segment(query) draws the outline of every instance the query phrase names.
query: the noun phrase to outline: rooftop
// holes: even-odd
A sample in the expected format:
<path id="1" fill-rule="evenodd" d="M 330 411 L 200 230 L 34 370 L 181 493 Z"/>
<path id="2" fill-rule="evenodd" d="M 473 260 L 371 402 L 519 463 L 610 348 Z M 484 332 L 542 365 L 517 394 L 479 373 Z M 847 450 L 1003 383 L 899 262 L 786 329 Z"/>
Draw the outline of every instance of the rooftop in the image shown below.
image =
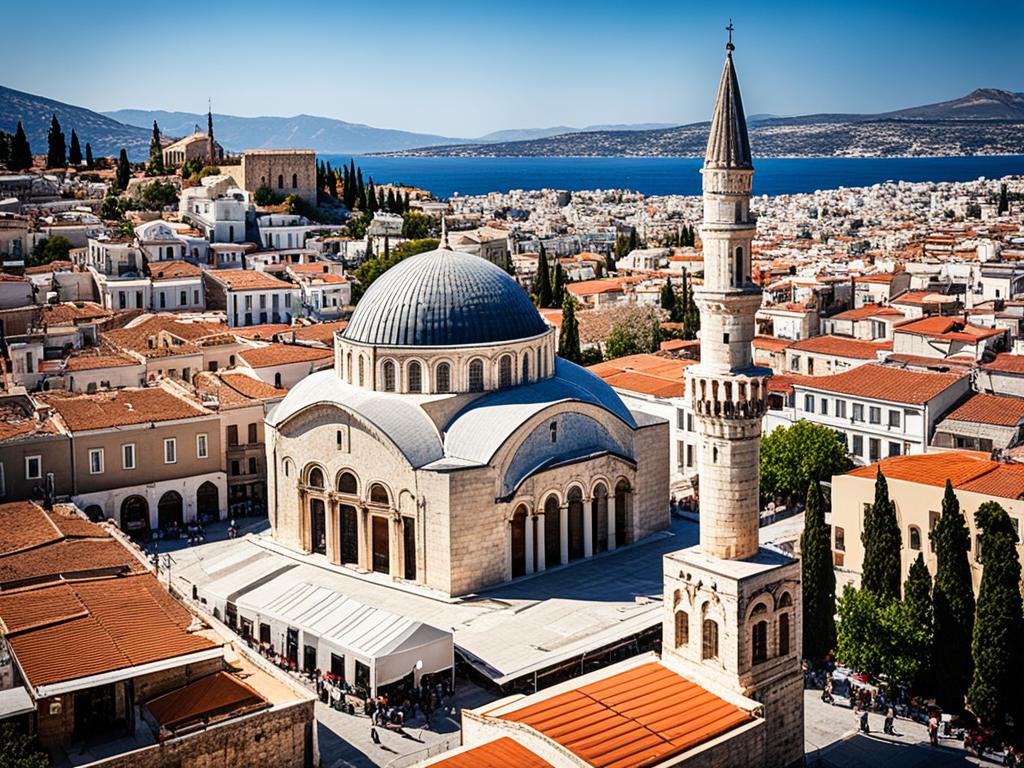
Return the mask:
<path id="1" fill-rule="evenodd" d="M 944 451 L 935 453 L 891 457 L 874 464 L 853 469 L 848 475 L 874 480 L 878 468 L 887 478 L 940 487 L 949 479 L 954 488 L 999 498 L 1016 500 L 1024 497 L 1024 464 L 993 461 L 987 453 L 967 451 Z"/>
<path id="2" fill-rule="evenodd" d="M 160 726 L 173 733 L 197 725 L 207 725 L 216 721 L 267 708 L 271 705 L 261 694 L 241 680 L 226 672 L 222 671 L 203 677 L 177 689 L 146 702 L 146 707 Z"/>
<path id="3" fill-rule="evenodd" d="M 492 741 L 450 754 L 437 761 L 430 763 L 431 768 L 553 768 L 550 763 L 509 737 L 501 737 Z"/>
<path id="4" fill-rule="evenodd" d="M 281 290 L 293 288 L 291 284 L 277 279 L 260 271 L 240 269 L 241 270 L 214 270 L 206 273 L 213 279 L 236 291 L 259 290 Z"/>
<path id="5" fill-rule="evenodd" d="M 1005 329 L 988 328 L 968 323 L 959 318 L 944 316 L 933 316 L 907 321 L 895 327 L 894 332 L 921 335 L 939 339 L 974 343 L 981 339 L 1005 334 Z"/>
<path id="6" fill-rule="evenodd" d="M 893 347 L 892 342 L 886 341 L 882 342 L 870 341 L 830 335 L 812 337 L 794 342 L 788 347 L 794 351 L 822 354 L 847 358 L 871 360 L 877 359 L 879 352 L 891 351 Z"/>
<path id="7" fill-rule="evenodd" d="M 252 368 L 260 368 L 330 359 L 334 357 L 334 349 L 292 344 L 272 343 L 264 346 L 239 352 L 239 356 Z"/>
<path id="8" fill-rule="evenodd" d="M 203 274 L 201 268 L 189 262 L 183 261 L 150 261 L 148 264 L 150 275 L 153 280 L 158 281 L 194 277 L 199 277 Z"/>
<path id="9" fill-rule="evenodd" d="M 951 373 L 925 372 L 872 364 L 867 364 L 834 375 L 813 377 L 810 381 L 795 383 L 797 387 L 899 403 L 924 404 L 958 382 L 963 376 L 963 372 Z"/>
<path id="10" fill-rule="evenodd" d="M 685 385 L 683 377 L 685 368 L 696 363 L 695 360 L 651 354 L 636 354 L 600 363 L 587 368 L 593 373 L 600 377 L 613 388 L 630 391 L 661 398 L 682 397 L 685 391 Z"/>
<path id="11" fill-rule="evenodd" d="M 985 369 L 1002 373 L 1024 374 L 1024 355 L 1016 355 L 1008 353 L 1002 353 L 996 355 L 994 360 L 982 366 Z"/>
<path id="12" fill-rule="evenodd" d="M 945 420 L 953 420 L 980 423 L 1001 426 L 1017 426 L 1024 418 L 1024 398 L 990 394 L 976 393 L 963 403 L 945 416 Z"/>
<path id="13" fill-rule="evenodd" d="M 145 388 L 128 388 L 115 391 L 92 394 L 64 396 L 57 394 L 46 394 L 39 396 L 52 406 L 72 432 L 192 418 L 206 416 L 209 412 L 160 386 Z"/>

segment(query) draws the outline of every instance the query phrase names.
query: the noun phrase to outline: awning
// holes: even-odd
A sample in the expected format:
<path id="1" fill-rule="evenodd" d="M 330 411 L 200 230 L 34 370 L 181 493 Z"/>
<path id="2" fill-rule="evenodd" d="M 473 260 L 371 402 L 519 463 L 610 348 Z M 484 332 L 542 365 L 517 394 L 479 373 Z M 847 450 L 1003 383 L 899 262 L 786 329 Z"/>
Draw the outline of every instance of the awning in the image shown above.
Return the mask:
<path id="1" fill-rule="evenodd" d="M 36 708 L 28 691 L 23 686 L 17 686 L 13 688 L 5 690 L 0 690 L 0 720 L 25 714 L 35 711 Z"/>

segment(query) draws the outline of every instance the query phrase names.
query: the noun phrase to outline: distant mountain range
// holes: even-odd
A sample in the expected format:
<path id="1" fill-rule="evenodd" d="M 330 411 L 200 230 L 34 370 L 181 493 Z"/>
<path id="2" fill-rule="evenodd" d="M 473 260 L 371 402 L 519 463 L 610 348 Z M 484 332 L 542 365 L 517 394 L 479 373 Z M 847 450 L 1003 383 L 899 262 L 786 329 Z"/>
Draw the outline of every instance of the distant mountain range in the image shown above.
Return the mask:
<path id="1" fill-rule="evenodd" d="M 311 148 L 322 154 L 383 154 L 429 156 L 694 156 L 703 153 L 708 123 L 677 126 L 660 123 L 594 125 L 581 128 L 562 126 L 500 130 L 475 139 L 460 138 L 379 128 L 330 118 L 305 115 L 290 117 L 244 117 L 214 114 L 214 129 L 219 142 L 230 151 L 265 148 Z M 764 114 L 749 116 L 752 142 L 760 156 L 867 156 L 1024 153 L 1024 94 L 994 89 L 979 89 L 960 99 L 880 114 L 825 114 L 785 117 Z M 147 157 L 152 123 L 155 119 L 166 137 L 189 135 L 196 126 L 205 131 L 206 114 L 126 109 L 101 113 L 0 86 L 0 130 L 13 132 L 18 121 L 22 121 L 34 153 L 44 153 L 51 115 L 56 114 L 68 139 L 74 127 L 83 146 L 89 141 L 96 156 L 114 155 L 124 146 L 135 161 Z"/>

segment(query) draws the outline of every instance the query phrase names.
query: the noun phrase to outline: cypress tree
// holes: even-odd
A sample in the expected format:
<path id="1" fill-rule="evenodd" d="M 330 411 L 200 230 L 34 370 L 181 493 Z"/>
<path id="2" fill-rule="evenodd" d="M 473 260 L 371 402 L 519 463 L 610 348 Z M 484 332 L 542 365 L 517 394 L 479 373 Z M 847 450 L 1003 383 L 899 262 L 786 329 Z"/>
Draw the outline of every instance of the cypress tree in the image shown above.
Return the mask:
<path id="1" fill-rule="evenodd" d="M 356 199 L 359 203 L 359 209 L 364 212 L 367 210 L 367 198 L 361 168 L 356 170 L 356 187 L 355 189 Z"/>
<path id="2" fill-rule="evenodd" d="M 863 589 L 870 591 L 878 597 L 894 600 L 900 599 L 901 561 L 900 555 L 901 539 L 894 503 L 889 498 L 887 482 L 879 467 L 877 471 L 874 502 L 866 511 L 861 539 L 864 547 L 861 585 Z"/>
<path id="3" fill-rule="evenodd" d="M 546 252 L 542 242 L 539 248 L 537 272 L 534 281 L 533 290 L 538 307 L 545 308 L 552 306 L 552 290 Z"/>
<path id="4" fill-rule="evenodd" d="M 89 169 L 93 169 L 95 165 L 91 147 L 91 144 L 87 142 L 86 147 L 85 157 L 86 167 Z"/>
<path id="5" fill-rule="evenodd" d="M 19 171 L 31 168 L 33 163 L 31 150 L 21 122 L 19 120 L 12 142 L 10 159 L 8 162 L 9 169 L 13 171 Z"/>
<path id="6" fill-rule="evenodd" d="M 331 169 L 329 162 L 328 164 L 328 189 L 331 196 L 336 199 L 338 198 L 338 188 L 339 174 L 337 169 Z"/>
<path id="7" fill-rule="evenodd" d="M 367 205 L 366 210 L 371 213 L 375 212 L 378 208 L 378 201 L 374 182 L 371 176 L 365 191 Z"/>
<path id="8" fill-rule="evenodd" d="M 149 159 L 146 171 L 148 175 L 163 175 L 165 172 L 162 155 L 162 147 L 160 130 L 156 121 L 154 119 L 149 151 Z"/>
<path id="9" fill-rule="evenodd" d="M 947 479 L 941 514 L 934 526 L 930 538 L 935 550 L 937 563 L 933 594 L 934 633 L 933 654 L 935 669 L 942 672 L 935 677 L 935 692 L 938 705 L 946 712 L 958 713 L 962 711 L 966 693 L 971 681 L 973 670 L 970 650 L 974 624 L 975 602 L 969 556 L 970 534 L 951 484 Z"/>
<path id="10" fill-rule="evenodd" d="M 566 291 L 562 306 L 562 322 L 560 331 L 558 353 L 562 358 L 578 364 L 582 359 L 578 326 L 578 322 L 575 316 L 575 301 L 570 293 Z"/>
<path id="11" fill-rule="evenodd" d="M 676 296 L 671 282 L 671 278 L 667 278 L 660 294 L 660 306 L 668 312 L 670 317 L 674 316 L 676 309 Z"/>
<path id="12" fill-rule="evenodd" d="M 395 197 L 393 188 L 389 187 L 387 195 L 386 203 L 386 207 L 387 211 L 392 213 L 401 212 L 395 210 L 396 206 Z"/>
<path id="13" fill-rule="evenodd" d="M 54 114 L 51 121 L 51 126 L 48 133 L 48 141 L 47 168 L 63 168 L 67 165 L 65 137 L 58 120 Z"/>
<path id="14" fill-rule="evenodd" d="M 1007 185 L 1003 182 L 1000 186 L 997 213 L 1000 215 L 1007 212 L 1009 207 L 1008 200 Z"/>
<path id="15" fill-rule="evenodd" d="M 409 191 L 405 191 L 403 198 L 403 212 L 408 212 L 410 209 L 410 202 Z"/>
<path id="16" fill-rule="evenodd" d="M 549 305 L 553 308 L 561 306 L 564 300 L 565 292 L 565 277 L 560 258 L 556 257 L 552 291 L 552 303 Z"/>
<path id="17" fill-rule="evenodd" d="M 1012 717 L 1018 732 L 1022 729 L 1020 688 L 1024 678 L 1024 609 L 1020 592 L 1021 567 L 1016 548 L 1017 539 L 1006 511 L 996 502 L 990 501 L 981 505 L 975 514 L 975 522 L 982 531 L 980 543 L 980 556 L 983 572 L 978 596 L 972 646 L 974 665 L 973 679 L 967 694 L 968 706 L 984 726 L 1005 731 L 1007 715 Z"/>
<path id="18" fill-rule="evenodd" d="M 82 153 L 78 137 L 74 129 L 72 129 L 68 157 L 68 164 L 74 166 L 79 166 L 82 162 Z"/>
<path id="19" fill-rule="evenodd" d="M 350 177 L 348 165 L 344 163 L 343 167 L 342 190 L 342 200 L 346 206 L 350 208 L 352 199 L 350 194 L 351 177 Z"/>
<path id="20" fill-rule="evenodd" d="M 688 274 L 685 266 L 682 270 L 682 282 L 679 300 L 679 314 L 681 318 L 685 318 L 691 301 L 691 290 L 689 286 Z"/>
<path id="21" fill-rule="evenodd" d="M 919 552 L 917 557 L 909 568 L 908 576 L 903 586 L 905 604 L 915 627 L 926 632 L 928 638 L 933 638 L 933 616 L 932 579 L 924 560 L 923 553 Z M 921 666 L 916 678 L 917 685 L 931 688 L 933 667 L 932 663 L 931 646 L 927 645 L 923 650 L 926 658 L 921 659 Z"/>
<path id="22" fill-rule="evenodd" d="M 122 191 L 126 190 L 131 176 L 131 168 L 127 156 L 126 150 L 123 147 L 120 152 L 116 170 L 116 181 L 118 188 Z"/>
<path id="23" fill-rule="evenodd" d="M 377 194 L 377 210 L 386 210 L 386 203 L 384 195 L 383 189 L 378 189 Z"/>
<path id="24" fill-rule="evenodd" d="M 835 581 L 829 529 L 825 519 L 824 503 L 819 482 L 812 478 L 808 486 L 803 533 L 801 537 L 801 557 L 803 601 L 803 652 L 805 657 L 814 660 L 822 659 L 834 648 L 836 631 L 834 617 L 836 609 Z"/>
<path id="25" fill-rule="evenodd" d="M 684 323 L 683 335 L 685 340 L 693 340 L 697 339 L 697 334 L 699 333 L 701 324 L 699 310 L 695 301 L 689 300 L 683 317 L 683 325 Z"/>

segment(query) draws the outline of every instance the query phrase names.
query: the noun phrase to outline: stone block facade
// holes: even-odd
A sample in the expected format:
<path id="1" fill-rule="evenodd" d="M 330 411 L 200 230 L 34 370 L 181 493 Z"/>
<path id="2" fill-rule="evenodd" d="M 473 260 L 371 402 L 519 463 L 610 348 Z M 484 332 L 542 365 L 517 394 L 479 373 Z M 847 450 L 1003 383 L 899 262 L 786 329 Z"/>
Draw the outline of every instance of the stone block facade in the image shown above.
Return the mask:
<path id="1" fill-rule="evenodd" d="M 293 150 L 249 150 L 244 153 L 241 164 L 241 174 L 243 178 L 243 188 L 246 192 L 253 193 L 262 186 L 268 186 L 273 193 L 282 196 L 295 194 L 314 207 L 317 203 L 316 176 L 316 151 L 292 149 Z"/>

